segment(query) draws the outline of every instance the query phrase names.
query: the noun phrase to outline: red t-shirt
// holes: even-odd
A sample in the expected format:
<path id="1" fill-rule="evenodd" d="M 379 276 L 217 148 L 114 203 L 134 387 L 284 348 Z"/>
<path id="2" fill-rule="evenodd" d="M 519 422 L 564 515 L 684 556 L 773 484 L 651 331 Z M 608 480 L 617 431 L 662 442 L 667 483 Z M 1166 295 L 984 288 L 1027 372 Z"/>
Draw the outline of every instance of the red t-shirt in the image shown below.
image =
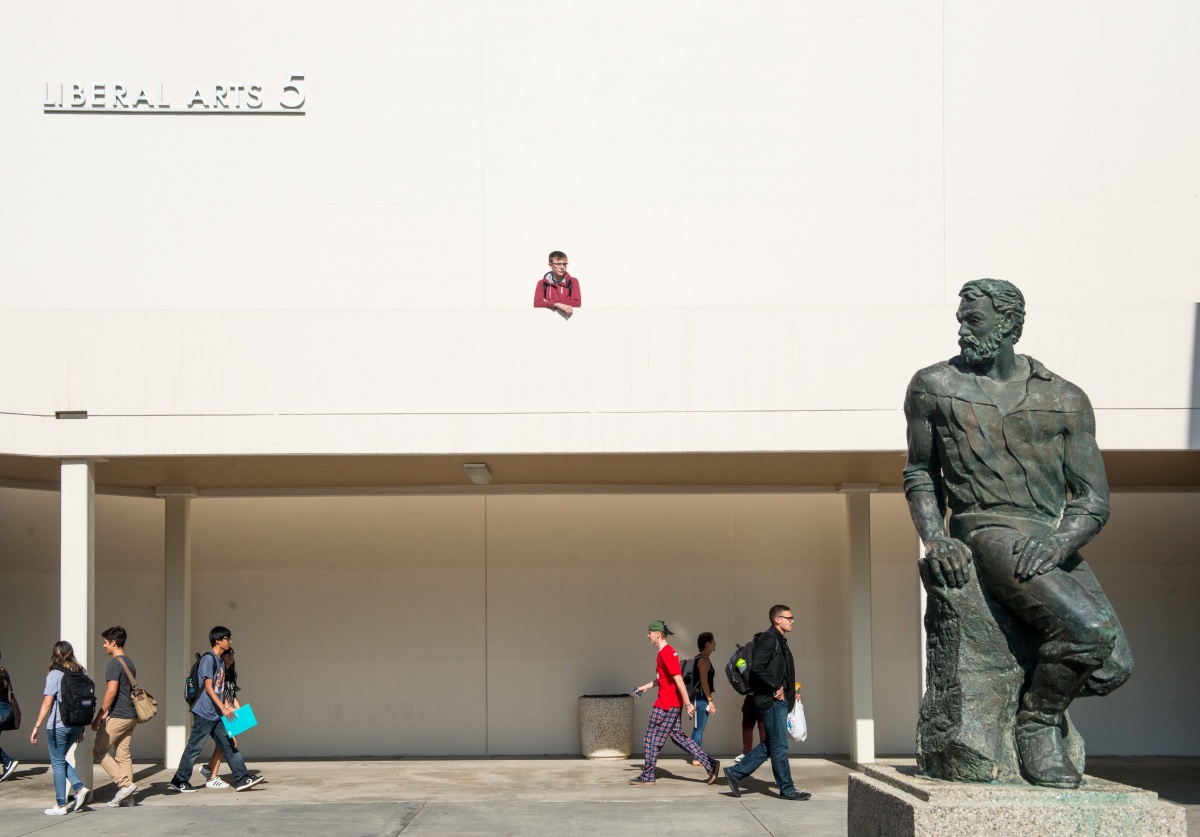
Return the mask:
<path id="1" fill-rule="evenodd" d="M 653 706 L 665 709 L 681 708 L 680 695 L 674 677 L 682 674 L 680 662 L 677 653 L 673 647 L 667 644 L 659 652 L 656 659 L 656 668 L 658 679 L 658 697 Z"/>

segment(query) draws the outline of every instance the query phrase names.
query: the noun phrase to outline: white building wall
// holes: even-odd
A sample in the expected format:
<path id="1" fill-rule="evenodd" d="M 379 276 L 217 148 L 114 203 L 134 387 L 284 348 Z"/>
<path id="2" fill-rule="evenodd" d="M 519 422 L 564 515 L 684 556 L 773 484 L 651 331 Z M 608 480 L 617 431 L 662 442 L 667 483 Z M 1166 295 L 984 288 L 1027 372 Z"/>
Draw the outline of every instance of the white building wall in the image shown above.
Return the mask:
<path id="1" fill-rule="evenodd" d="M 1200 8 L 1188 2 L 987 4 L 957 0 L 775 0 L 748 6 L 715 2 L 420 0 L 402 3 L 215 3 L 204 7 L 131 0 L 104 17 L 78 0 L 53 4 L 5 3 L 0 32 L 0 107 L 6 126 L 0 298 L 20 308 L 525 308 L 550 248 L 565 249 L 584 284 L 585 307 L 641 307 L 944 303 L 966 278 L 996 274 L 1016 281 L 1039 303 L 1071 302 L 1081 283 L 1104 302 L 1193 301 L 1200 255 L 1188 242 L 1200 219 L 1199 119 L 1189 104 L 1200 62 L 1191 45 L 1200 26 Z M 44 115 L 43 84 L 80 82 L 113 84 L 163 86 L 172 106 L 183 109 L 194 85 L 261 83 L 272 108 L 290 74 L 305 73 L 304 118 L 131 118 Z"/>
<path id="2" fill-rule="evenodd" d="M 0 352 L 23 360 L 0 373 L 0 451 L 38 455 L 508 451 L 883 450 L 902 448 L 901 391 L 914 370 L 955 352 L 951 310 L 963 280 L 991 275 L 1016 281 L 1032 306 L 1023 348 L 1086 389 L 1099 409 L 1103 447 L 1180 449 L 1193 444 L 1199 254 L 1190 234 L 1200 220 L 1200 120 L 1189 103 L 1200 69 L 1192 43 L 1200 18 L 1195 4 L 977 3 L 953 0 L 727 3 L 545 2 L 268 3 L 234 4 L 123 3 L 121 14 L 96 17 L 87 3 L 5 3 L 0 34 L 0 102 L 8 143 L 0 167 Z M 276 109 L 291 73 L 305 74 L 303 117 L 77 115 L 43 113 L 44 92 L 86 83 L 93 115 L 94 85 L 161 88 L 174 110 L 218 84 L 262 84 L 266 109 Z M 566 249 L 584 288 L 584 308 L 571 323 L 528 307 L 548 249 Z M 95 419 L 63 427 L 47 417 L 59 409 L 87 409 Z M 538 432 L 544 413 L 563 414 L 562 443 Z"/>
<path id="3" fill-rule="evenodd" d="M 957 352 L 953 305 L 908 308 L 862 307 L 646 311 L 586 310 L 567 323 L 544 311 L 212 312 L 0 311 L 0 352 L 23 361 L 0 368 L 0 451 L 45 456 L 80 456 L 324 453 L 482 453 L 827 450 L 904 450 L 903 394 L 913 372 Z M 1193 406 L 1195 304 L 1031 306 L 1020 348 L 1086 389 L 1096 408 L 1102 449 L 1186 449 L 1197 411 Z M 53 413 L 65 409 L 88 410 L 88 421 L 55 421 Z"/>

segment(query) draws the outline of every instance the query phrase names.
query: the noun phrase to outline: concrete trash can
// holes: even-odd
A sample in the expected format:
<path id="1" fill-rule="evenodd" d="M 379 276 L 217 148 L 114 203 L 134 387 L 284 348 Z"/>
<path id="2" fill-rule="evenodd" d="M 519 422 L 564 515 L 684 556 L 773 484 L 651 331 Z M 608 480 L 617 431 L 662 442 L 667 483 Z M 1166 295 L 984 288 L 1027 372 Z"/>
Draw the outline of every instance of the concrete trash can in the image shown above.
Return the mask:
<path id="1" fill-rule="evenodd" d="M 590 759 L 624 759 L 629 757 L 632 751 L 633 718 L 634 698 L 629 694 L 611 695 L 584 695 L 579 698 L 579 708 L 582 755 Z"/>

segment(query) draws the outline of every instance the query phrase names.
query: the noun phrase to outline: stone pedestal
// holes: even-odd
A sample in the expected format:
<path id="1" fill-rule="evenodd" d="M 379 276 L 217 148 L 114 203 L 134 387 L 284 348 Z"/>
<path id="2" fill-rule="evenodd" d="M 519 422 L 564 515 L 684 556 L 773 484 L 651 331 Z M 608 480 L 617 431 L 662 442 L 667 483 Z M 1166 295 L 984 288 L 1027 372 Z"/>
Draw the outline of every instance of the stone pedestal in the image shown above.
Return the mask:
<path id="1" fill-rule="evenodd" d="M 618 695 L 587 695 L 579 697 L 579 708 L 582 755 L 590 759 L 606 758 L 627 759 L 632 751 L 633 715 L 633 696 L 628 694 Z"/>
<path id="2" fill-rule="evenodd" d="M 926 779 L 916 775 L 916 767 L 867 766 L 862 774 L 850 774 L 848 792 L 848 837 L 1011 837 L 1015 835 L 1037 835 L 1041 837 L 1076 837 L 1081 834 L 1102 837 L 1187 837 L 1185 809 L 1159 800 L 1156 793 L 1088 776 L 1078 790 L 1058 790 L 1027 785 L 971 784 Z"/>
<path id="3" fill-rule="evenodd" d="M 930 585 L 926 567 L 922 565 L 922 579 L 928 594 L 925 622 L 927 634 L 927 680 L 917 728 L 916 759 L 923 775 L 959 782 L 1021 781 L 1015 738 L 1015 718 L 1028 675 L 1037 659 L 1037 638 L 981 588 L 976 571 L 964 587 L 957 589 Z M 1063 735 L 1070 760 L 1082 774 L 1084 770 L 1084 743 L 1067 718 Z"/>

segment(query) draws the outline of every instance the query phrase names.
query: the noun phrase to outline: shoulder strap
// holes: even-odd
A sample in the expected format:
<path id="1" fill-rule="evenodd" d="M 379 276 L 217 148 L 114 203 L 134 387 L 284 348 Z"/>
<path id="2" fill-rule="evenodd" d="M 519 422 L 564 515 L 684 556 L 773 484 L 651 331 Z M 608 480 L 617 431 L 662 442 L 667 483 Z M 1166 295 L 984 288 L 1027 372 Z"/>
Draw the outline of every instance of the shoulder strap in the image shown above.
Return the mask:
<path id="1" fill-rule="evenodd" d="M 210 650 L 201 655 L 201 661 L 204 656 L 211 656 L 214 661 L 214 668 L 220 661 L 216 654 Z M 204 693 L 203 685 L 203 677 L 200 678 L 201 686 L 201 692 Z M 215 670 L 214 672 L 214 681 L 215 679 Z M 199 669 L 198 672 L 199 675 Z"/>
<path id="2" fill-rule="evenodd" d="M 120 664 L 124 670 L 127 677 L 131 685 L 131 690 L 138 688 L 136 679 L 132 674 L 127 664 L 123 659 L 124 655 L 120 655 L 115 658 Z"/>

